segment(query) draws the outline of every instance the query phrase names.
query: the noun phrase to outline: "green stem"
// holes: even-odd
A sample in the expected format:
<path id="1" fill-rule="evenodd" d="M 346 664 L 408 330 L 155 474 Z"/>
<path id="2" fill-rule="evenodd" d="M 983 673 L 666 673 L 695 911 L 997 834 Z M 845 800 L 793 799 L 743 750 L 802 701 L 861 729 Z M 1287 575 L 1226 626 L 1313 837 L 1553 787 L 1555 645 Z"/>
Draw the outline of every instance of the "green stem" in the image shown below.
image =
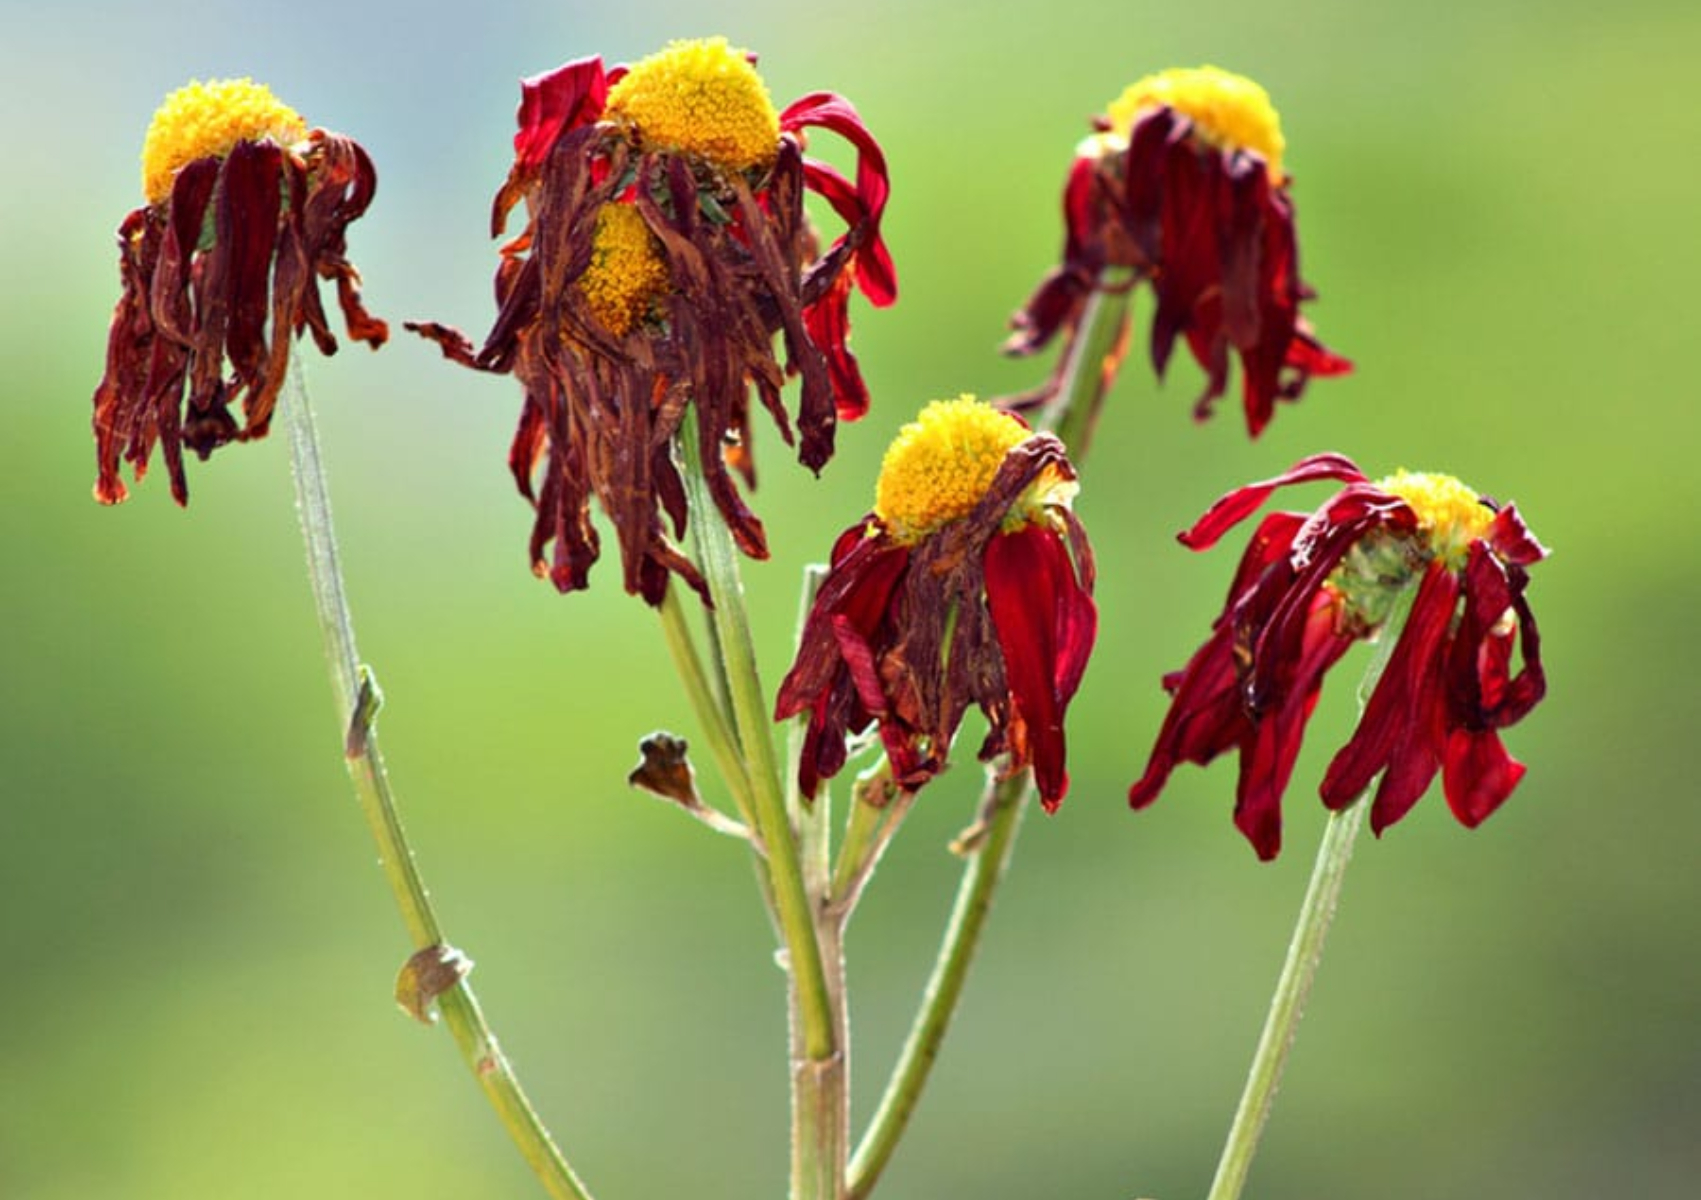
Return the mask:
<path id="1" fill-rule="evenodd" d="M 876 766 L 858 777 L 853 788 L 850 815 L 847 820 L 845 836 L 831 884 L 830 904 L 847 920 L 860 898 L 861 893 L 914 801 L 915 793 L 892 787 L 889 761 L 883 758 Z M 879 794 L 879 802 L 870 799 L 870 794 Z"/>
<path id="2" fill-rule="evenodd" d="M 1023 771 L 990 786 L 983 816 L 985 830 L 967 865 L 924 998 L 879 1106 L 850 1163 L 847 1200 L 860 1200 L 872 1190 L 889 1161 L 911 1117 L 950 1024 L 991 909 L 996 890 L 1011 858 L 1020 819 L 1033 793 L 1030 771 Z"/>
<path id="3" fill-rule="evenodd" d="M 723 704 L 714 691 L 696 648 L 677 586 L 670 583 L 659 611 L 669 650 L 693 711 L 701 725 L 717 767 L 745 823 L 754 832 L 756 828 L 751 782 L 734 732 L 728 721 Z"/>
<path id="4" fill-rule="evenodd" d="M 1365 793 L 1329 817 L 1242 1094 L 1225 1143 L 1207 1200 L 1235 1200 L 1241 1194 L 1269 1114 L 1323 955 L 1326 939 L 1336 912 L 1353 846 L 1366 817 L 1368 793 L 1377 785 L 1373 782 Z M 1378 636 L 1375 654 L 1359 687 L 1361 712 L 1379 681 L 1406 622 L 1416 591 L 1415 585 L 1402 596 Z"/>
<path id="5" fill-rule="evenodd" d="M 377 693 L 369 671 L 360 664 L 339 563 L 325 472 L 305 383 L 298 360 L 282 404 L 289 433 L 294 479 L 311 585 L 345 736 L 345 755 L 360 807 L 379 849 L 381 865 L 416 951 L 444 944 L 444 937 L 399 817 L 373 726 Z M 464 977 L 438 997 L 439 1009 L 466 1062 L 511 1137 L 548 1192 L 558 1200 L 587 1200 L 589 1196 L 532 1108 Z"/>
<path id="6" fill-rule="evenodd" d="M 1088 450 L 1103 397 L 1111 385 L 1126 348 L 1132 290 L 1108 278 L 1101 278 L 1100 285 L 1085 301 L 1077 336 L 1070 342 L 1060 385 L 1035 422 L 1038 428 L 1055 433 L 1064 442 L 1077 468 Z"/>
<path id="7" fill-rule="evenodd" d="M 842 1034 L 843 1020 L 842 967 L 835 947 L 833 971 L 829 973 L 819 921 L 823 910 L 806 886 L 797 831 L 793 828 L 772 735 L 770 709 L 761 686 L 735 546 L 729 530 L 703 479 L 695 424 L 689 418 L 680 426 L 679 441 L 691 524 L 697 540 L 700 564 L 713 603 L 712 626 L 716 632 L 735 732 L 749 773 L 756 829 L 766 849 L 772 908 L 785 946 L 792 1016 L 792 1193 L 794 1200 L 837 1200 L 846 1134 L 841 1131 L 843 1102 L 831 1100 L 831 1093 L 844 1091 L 836 1079 L 843 1073 Z"/>

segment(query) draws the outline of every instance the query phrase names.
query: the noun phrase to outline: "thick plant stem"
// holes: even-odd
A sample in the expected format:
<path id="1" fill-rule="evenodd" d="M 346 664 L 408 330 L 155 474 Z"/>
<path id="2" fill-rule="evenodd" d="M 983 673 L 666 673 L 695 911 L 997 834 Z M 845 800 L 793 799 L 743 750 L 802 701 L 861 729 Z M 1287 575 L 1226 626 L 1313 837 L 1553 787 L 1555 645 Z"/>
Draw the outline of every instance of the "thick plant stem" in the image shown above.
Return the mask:
<path id="1" fill-rule="evenodd" d="M 818 933 L 831 995 L 836 1052 L 825 1058 L 811 1057 L 802 1041 L 802 1030 L 794 1015 L 792 1030 L 792 1063 L 793 1145 L 791 1195 L 794 1200 L 842 1200 L 845 1194 L 849 1147 L 849 1055 L 842 926 L 830 916 L 818 923 Z"/>
<path id="2" fill-rule="evenodd" d="M 1020 820 L 1033 795 L 1030 772 L 1023 771 L 1004 780 L 990 783 L 978 844 L 972 851 L 924 998 L 874 1118 L 851 1160 L 846 1196 L 851 1200 L 860 1200 L 871 1192 L 889 1161 L 911 1117 L 952 1019 L 989 914 L 997 887 L 1010 861 Z"/>
<path id="3" fill-rule="evenodd" d="M 822 1168 L 834 1153 L 835 1133 L 825 1122 L 827 1111 L 811 1098 L 817 1081 L 843 1069 L 841 1044 L 842 990 L 830 982 L 820 933 L 821 906 L 806 888 L 797 830 L 792 826 L 771 730 L 770 705 L 762 690 L 738 565 L 738 549 L 698 467 L 698 432 L 689 419 L 680 427 L 679 442 L 691 522 L 699 552 L 699 566 L 708 585 L 733 724 L 748 772 L 757 831 L 768 852 L 766 860 L 773 914 L 780 928 L 790 983 L 792 1032 L 793 1200 L 837 1200 L 837 1192 L 821 1191 L 843 1167 Z"/>
<path id="4" fill-rule="evenodd" d="M 401 823 L 373 727 L 379 696 L 371 674 L 360 664 L 340 568 L 325 473 L 305 384 L 298 363 L 292 374 L 292 388 L 281 400 L 288 429 L 297 499 L 315 605 L 324 640 L 339 713 L 345 727 L 345 756 L 363 815 L 377 843 L 382 868 L 416 951 L 445 946 L 443 934 Z M 589 1195 L 533 1110 L 464 976 L 437 996 L 439 1009 L 467 1064 L 508 1133 L 549 1194 L 559 1200 L 589 1200 Z"/>
<path id="5" fill-rule="evenodd" d="M 1208 1200 L 1237 1200 L 1244 1186 L 1323 955 L 1326 938 L 1334 918 L 1356 838 L 1365 821 L 1368 794 L 1377 785 L 1373 782 L 1366 792 L 1344 808 L 1330 814 L 1245 1084 L 1208 1196 Z M 1415 585 L 1402 597 L 1378 636 L 1376 652 L 1359 687 L 1361 711 L 1379 681 L 1406 622 L 1416 590 Z"/>

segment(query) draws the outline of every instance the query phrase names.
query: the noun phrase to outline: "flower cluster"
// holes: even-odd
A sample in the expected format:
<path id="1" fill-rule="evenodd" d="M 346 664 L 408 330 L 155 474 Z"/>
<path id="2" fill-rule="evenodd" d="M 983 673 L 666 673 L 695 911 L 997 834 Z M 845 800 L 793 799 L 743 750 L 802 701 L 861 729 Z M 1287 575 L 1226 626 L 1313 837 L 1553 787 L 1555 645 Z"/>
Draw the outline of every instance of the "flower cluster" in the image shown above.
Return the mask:
<path id="1" fill-rule="evenodd" d="M 1182 671 L 1164 677 L 1173 700 L 1144 775 L 1128 792 L 1136 809 L 1154 801 L 1177 762 L 1205 763 L 1227 750 L 1240 751 L 1240 770 L 1234 821 L 1264 860 L 1280 850 L 1282 798 L 1324 675 L 1354 641 L 1377 636 L 1407 590 L 1416 588 L 1404 626 L 1351 740 L 1334 756 L 1320 789 L 1323 802 L 1334 810 L 1348 806 L 1381 774 L 1370 813 L 1377 834 L 1406 814 L 1440 772 L 1448 805 L 1463 824 L 1474 828 L 1508 798 L 1525 769 L 1507 754 L 1497 732 L 1530 712 L 1546 691 L 1536 623 L 1525 599 L 1527 567 L 1547 555 L 1512 505 L 1501 507 L 1448 476 L 1400 472 L 1373 484 L 1343 455 L 1325 454 L 1304 459 L 1282 475 L 1230 492 L 1180 537 L 1189 548 L 1206 549 L 1283 487 L 1327 478 L 1347 485 L 1314 513 L 1277 512 L 1266 515 L 1251 539 L 1211 636 Z M 1515 675 L 1511 669 L 1515 640 L 1524 663 Z"/>
<path id="2" fill-rule="evenodd" d="M 118 226 L 122 294 L 111 319 L 105 374 L 93 396 L 98 472 L 95 495 L 102 503 L 117 504 L 128 496 L 120 474 L 121 458 L 130 462 L 139 481 L 157 443 L 179 505 L 189 498 L 181 451 L 186 447 L 204 459 L 228 442 L 264 437 L 286 374 L 291 336 L 308 329 L 323 354 L 336 351 L 315 278 L 334 280 L 349 336 L 377 348 L 389 336 L 386 323 L 369 315 L 361 303 L 358 273 L 345 256 L 347 226 L 365 212 L 375 192 L 376 175 L 366 152 L 350 138 L 312 128 L 263 86 L 240 79 L 191 84 L 171 94 L 153 118 L 143 148 L 143 204 Z M 239 403 L 244 418 L 239 422 L 230 410 Z"/>
<path id="3" fill-rule="evenodd" d="M 777 693 L 776 719 L 810 713 L 799 771 L 800 790 L 811 797 L 847 760 L 847 738 L 877 723 L 897 786 L 914 791 L 942 769 L 967 705 L 978 703 L 992 727 L 979 755 L 985 761 L 1007 753 L 1009 771 L 1032 765 L 1043 804 L 1054 810 L 1067 791 L 1062 718 L 1084 671 L 1096 631 L 1092 556 L 1083 530 L 1069 507 L 1077 478 L 1060 442 L 1049 434 L 1034 434 L 1017 417 L 966 397 L 932 403 L 901 431 L 884 458 L 873 511 L 838 537 L 829 570 L 807 617 L 795 663 Z"/>
<path id="4" fill-rule="evenodd" d="M 1264 89 L 1244 77 L 1207 67 L 1169 70 L 1143 79 L 1124 90 L 1079 149 L 1063 195 L 1066 232 L 1063 258 L 1014 318 L 1007 352 L 1025 356 L 1046 347 L 1062 330 L 1073 344 L 1089 296 L 1113 284 L 1108 273 L 1130 271 L 1134 282 L 1149 281 L 1157 301 L 1150 333 L 1150 359 L 1160 378 L 1181 336 L 1208 378 L 1194 414 L 1202 420 L 1227 388 L 1230 350 L 1241 359 L 1243 401 L 1248 428 L 1254 437 L 1267 425 L 1277 400 L 1297 400 L 1311 376 L 1344 375 L 1352 364 L 1320 345 L 1298 310 L 1313 293 L 1300 280 L 1293 207 L 1282 162 L 1285 145 L 1276 113 Z M 1107 388 L 1127 342 L 1124 338 L 1104 374 Z M 1072 357 L 1067 350 L 1060 358 L 1059 373 Z M 1041 396 L 1059 386 L 1055 376 Z"/>
<path id="5" fill-rule="evenodd" d="M 703 576 L 678 545 L 687 524 L 686 471 L 696 472 L 743 553 L 764 558 L 767 538 L 734 476 L 753 488 L 752 410 L 759 403 L 812 470 L 831 458 L 837 421 L 862 416 L 870 400 L 848 340 L 851 291 L 883 306 L 896 300 L 895 272 L 880 231 L 890 186 L 881 149 L 847 100 L 821 91 L 776 111 L 750 56 L 718 38 L 677 43 L 627 68 L 586 57 L 522 82 L 513 164 L 492 205 L 495 236 L 523 203 L 526 228 L 501 247 L 495 323 L 481 347 L 440 323 L 409 324 L 457 363 L 519 378 L 525 397 L 509 467 L 536 513 L 529 548 L 534 570 L 564 592 L 584 588 L 600 551 L 593 500 L 615 526 L 627 590 L 659 605 L 674 575 L 709 599 Z M 1282 797 L 1324 677 L 1354 641 L 1378 637 L 1407 599 L 1410 607 L 1357 729 L 1326 771 L 1321 798 L 1339 810 L 1375 783 L 1371 822 L 1378 833 L 1411 809 L 1438 773 L 1453 813 L 1473 827 L 1506 800 L 1524 773 L 1499 740 L 1545 693 L 1536 624 L 1525 599 L 1528 567 L 1547 554 L 1518 516 L 1446 476 L 1399 473 L 1373 484 L 1345 457 L 1325 453 L 1221 498 L 1181 539 L 1204 550 L 1283 487 L 1327 478 L 1346 485 L 1316 513 L 1273 512 L 1258 525 L 1209 640 L 1165 685 L 1174 698 L 1131 804 L 1150 804 L 1178 764 L 1241 753 L 1235 821 L 1263 859 L 1279 852 Z M 991 725 L 979 756 L 1032 772 L 1048 810 L 1067 793 L 1063 722 L 1096 636 L 1093 553 L 1070 507 L 1077 476 L 1059 439 L 970 396 L 929 405 L 887 451 L 872 511 L 840 536 L 775 705 L 777 720 L 808 714 L 798 782 L 808 796 L 843 767 L 857 739 L 877 727 L 898 786 L 914 791 L 944 768 L 963 714 L 976 704 Z M 191 85 L 169 96 L 146 134 L 142 206 L 119 227 L 123 287 L 94 404 L 99 501 L 123 501 L 122 459 L 141 477 L 157 444 L 179 504 L 188 501 L 182 456 L 265 435 L 287 369 L 291 336 L 307 329 L 325 354 L 335 351 L 316 281 L 333 280 L 350 336 L 380 346 L 389 330 L 364 309 L 344 239 L 376 190 L 372 162 L 353 140 L 312 128 L 261 85 L 234 80 Z M 1208 374 L 1199 416 L 1225 391 L 1231 351 L 1240 358 L 1247 427 L 1253 435 L 1313 377 L 1351 370 L 1306 325 L 1282 133 L 1267 94 L 1252 81 L 1209 67 L 1150 75 L 1115 100 L 1077 156 L 1065 190 L 1065 257 L 1017 316 L 1012 351 L 1031 354 L 1062 332 L 1079 340 L 1092 296 L 1130 280 L 1154 291 L 1150 355 L 1160 375 L 1181 336 Z M 810 128 L 841 136 L 856 153 L 854 179 L 804 153 Z M 806 192 L 821 197 L 845 226 L 825 249 L 803 211 Z M 802 377 L 794 416 L 780 395 L 789 375 Z M 1123 336 L 1098 381 L 1102 391 L 1122 354 Z"/>
<path id="6" fill-rule="evenodd" d="M 847 100 L 815 92 L 777 112 L 749 56 L 718 39 L 680 42 L 630 67 L 604 68 L 599 58 L 580 59 L 523 82 L 513 167 L 495 199 L 492 225 L 498 235 L 522 199 L 530 212 L 526 229 L 504 246 L 495 282 L 500 314 L 481 348 L 446 325 L 411 324 L 466 366 L 516 375 L 526 395 L 509 462 L 518 487 L 537 512 L 529 548 L 535 570 L 564 592 L 584 588 L 600 547 L 590 514 L 594 496 L 616 527 L 629 591 L 659 604 L 670 572 L 702 591 L 698 570 L 669 540 L 684 535 L 686 500 L 672 448 L 682 421 L 694 419 L 707 488 L 745 554 L 766 556 L 765 532 L 740 495 L 732 470 L 752 484 L 751 391 L 790 442 L 793 425 L 779 394 L 788 372 L 802 376 L 796 421 L 800 460 L 817 471 L 832 455 L 836 420 L 861 416 L 869 400 L 848 341 L 848 301 L 853 285 L 878 306 L 896 299 L 895 272 L 879 231 L 889 184 L 882 151 Z M 858 155 L 855 181 L 804 154 L 805 129 L 820 126 L 848 140 Z M 823 252 L 803 211 L 804 194 L 813 191 L 826 200 L 848 228 Z"/>

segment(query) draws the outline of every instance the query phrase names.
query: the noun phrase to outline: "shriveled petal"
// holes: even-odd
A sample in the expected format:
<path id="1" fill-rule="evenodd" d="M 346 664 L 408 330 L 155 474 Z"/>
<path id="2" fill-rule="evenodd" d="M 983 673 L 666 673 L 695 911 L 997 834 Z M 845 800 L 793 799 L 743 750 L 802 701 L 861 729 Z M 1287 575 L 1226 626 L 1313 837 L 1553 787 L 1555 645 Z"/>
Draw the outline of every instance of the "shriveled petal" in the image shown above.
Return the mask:
<path id="1" fill-rule="evenodd" d="M 846 531 L 836 544 L 833 565 L 818 591 L 802 633 L 796 658 L 776 695 L 775 720 L 783 720 L 804 710 L 823 694 L 842 665 L 839 636 L 834 629 L 834 621 L 842 616 L 866 640 L 890 607 L 893 593 L 908 563 L 909 551 L 878 538 L 866 537 L 867 520 Z"/>
<path id="2" fill-rule="evenodd" d="M 1281 475 L 1241 487 L 1217 500 L 1190 528 L 1179 535 L 1179 540 L 1190 549 L 1201 550 L 1210 548 L 1231 528 L 1252 514 L 1277 490 L 1284 487 L 1325 479 L 1341 480 L 1350 483 L 1366 482 L 1367 478 L 1348 457 L 1331 452 L 1309 456 L 1301 460 Z"/>
<path id="3" fill-rule="evenodd" d="M 1013 315 L 1009 324 L 1016 331 L 1002 346 L 1004 353 L 1020 356 L 1031 355 L 1046 346 L 1065 325 L 1073 329 L 1085 301 L 1097 285 L 1105 259 L 1094 200 L 1098 187 L 1099 160 L 1089 155 L 1075 158 L 1065 186 L 1063 201 L 1065 237 L 1062 264 L 1046 275 L 1023 308 Z"/>

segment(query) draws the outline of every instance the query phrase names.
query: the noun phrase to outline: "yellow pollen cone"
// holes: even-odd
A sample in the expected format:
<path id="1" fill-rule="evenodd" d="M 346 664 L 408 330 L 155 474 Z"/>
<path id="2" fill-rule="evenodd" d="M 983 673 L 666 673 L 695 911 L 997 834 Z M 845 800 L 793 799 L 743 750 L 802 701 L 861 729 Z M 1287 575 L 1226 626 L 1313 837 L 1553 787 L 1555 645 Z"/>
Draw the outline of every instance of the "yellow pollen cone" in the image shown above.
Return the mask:
<path id="1" fill-rule="evenodd" d="M 778 153 L 779 119 L 767 89 L 743 50 L 731 49 L 723 36 L 709 39 L 671 42 L 666 49 L 637 63 L 609 91 L 606 108 L 609 117 L 632 126 L 643 149 L 675 150 L 693 154 L 728 169 L 741 170 L 770 166 Z"/>
<path id="2" fill-rule="evenodd" d="M 666 291 L 670 276 L 656 239 L 636 207 L 629 204 L 609 203 L 598 213 L 590 265 L 577 283 L 594 316 L 611 332 L 623 336 L 642 318 L 656 297 Z"/>
<path id="3" fill-rule="evenodd" d="M 282 146 L 300 141 L 307 133 L 305 121 L 292 109 L 278 100 L 266 86 L 244 79 L 195 81 L 169 94 L 155 114 L 145 136 L 142 157 L 143 192 L 149 204 L 159 204 L 169 196 L 177 172 L 188 163 L 204 157 L 225 157 L 240 142 L 270 139 Z"/>
<path id="4" fill-rule="evenodd" d="M 1376 486 L 1401 498 L 1414 510 L 1433 550 L 1455 568 L 1461 566 L 1470 544 L 1484 536 L 1495 515 L 1474 490 L 1450 475 L 1408 472 L 1402 469 L 1378 482 Z"/>
<path id="5" fill-rule="evenodd" d="M 1107 107 L 1107 114 L 1116 132 L 1126 139 L 1140 115 L 1151 109 L 1165 105 L 1193 120 L 1197 136 L 1217 147 L 1255 152 L 1265 159 L 1272 181 L 1281 181 L 1285 143 L 1277 114 L 1265 89 L 1246 77 L 1211 66 L 1195 68 L 1174 68 L 1146 77 L 1131 85 Z"/>
<path id="6" fill-rule="evenodd" d="M 885 453 L 876 489 L 875 513 L 897 541 L 911 545 L 950 522 L 967 516 L 986 494 L 1009 451 L 1034 435 L 1015 418 L 968 395 L 929 403 L 914 421 L 904 426 Z"/>

